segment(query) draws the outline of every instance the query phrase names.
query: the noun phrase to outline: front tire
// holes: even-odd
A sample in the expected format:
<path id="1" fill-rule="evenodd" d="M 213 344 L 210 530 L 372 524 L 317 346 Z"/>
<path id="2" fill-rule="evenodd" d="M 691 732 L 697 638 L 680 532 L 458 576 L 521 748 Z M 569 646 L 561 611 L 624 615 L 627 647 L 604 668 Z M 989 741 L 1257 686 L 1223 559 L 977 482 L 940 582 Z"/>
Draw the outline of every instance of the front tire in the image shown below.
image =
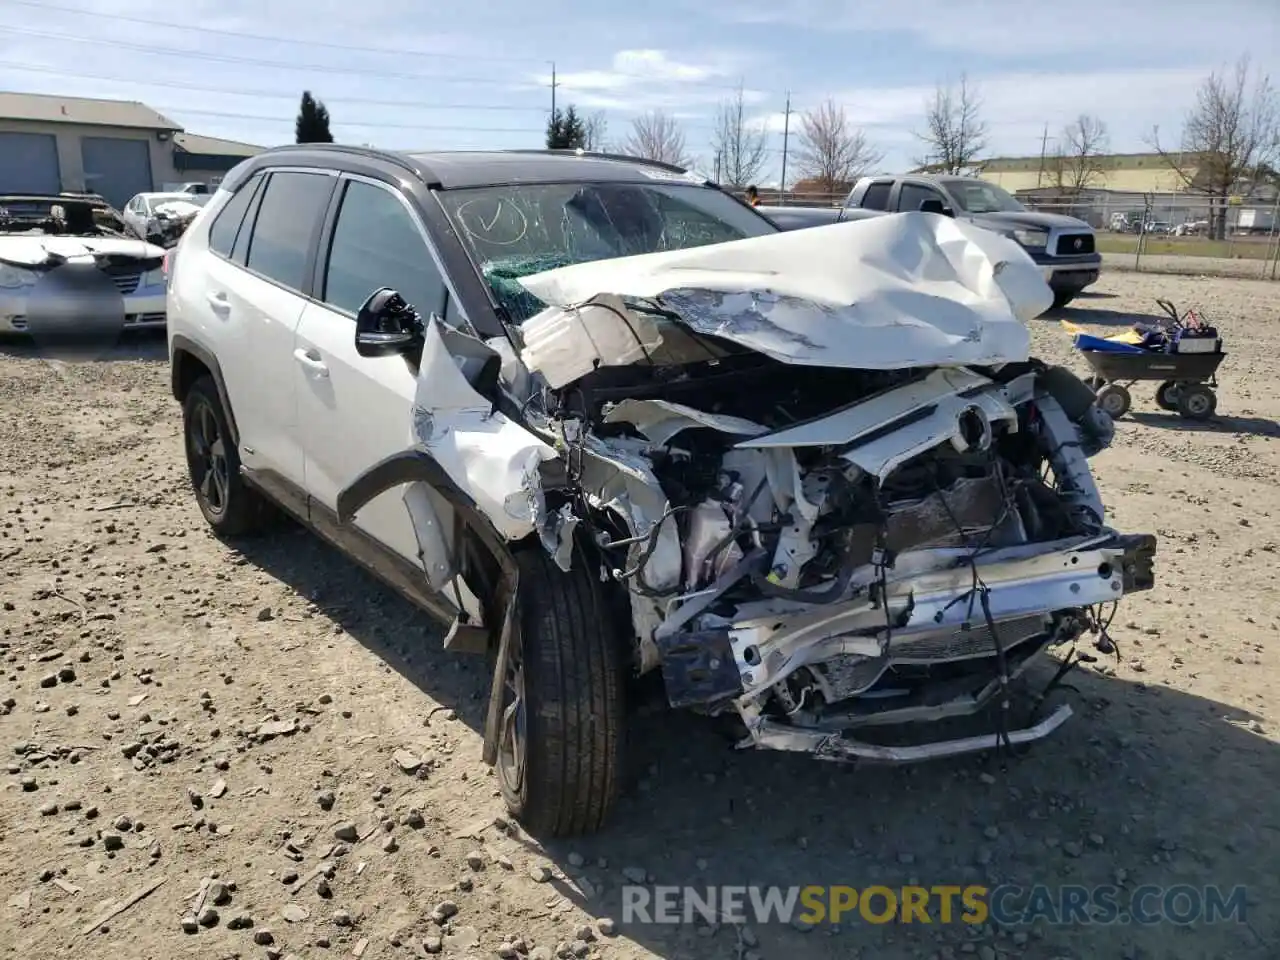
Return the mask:
<path id="1" fill-rule="evenodd" d="M 1065 307 L 1075 299 L 1077 295 L 1077 291 L 1053 291 L 1053 298 L 1052 309 L 1060 309 Z"/>
<path id="2" fill-rule="evenodd" d="M 616 802 L 622 773 L 625 733 L 625 688 L 627 669 L 624 634 L 603 596 L 604 585 L 594 581 L 582 558 L 567 574 L 538 547 L 516 553 L 520 576 L 518 607 L 521 630 L 506 673 L 496 775 L 509 812 L 534 835 L 567 836 L 595 832 L 603 826 Z"/>
<path id="3" fill-rule="evenodd" d="M 258 492 L 246 485 L 240 474 L 240 464 L 237 446 L 231 438 L 227 417 L 212 377 L 205 375 L 197 379 L 190 387 L 184 401 L 184 441 L 190 477 L 199 508 L 206 521 L 218 536 L 233 537 L 255 532 L 266 525 L 271 509 Z"/>

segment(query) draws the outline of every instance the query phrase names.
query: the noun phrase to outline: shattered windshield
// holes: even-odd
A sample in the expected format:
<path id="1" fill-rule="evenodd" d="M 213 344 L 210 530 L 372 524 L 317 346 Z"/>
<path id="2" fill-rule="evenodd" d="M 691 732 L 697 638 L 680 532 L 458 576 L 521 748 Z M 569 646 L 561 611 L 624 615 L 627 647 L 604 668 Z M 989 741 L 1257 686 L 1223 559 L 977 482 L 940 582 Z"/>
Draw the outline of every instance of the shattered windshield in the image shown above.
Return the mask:
<path id="1" fill-rule="evenodd" d="M 119 214 L 108 205 L 77 197 L 0 196 L 0 234 L 7 234 L 94 237 L 120 237 L 129 235 L 127 228 Z"/>
<path id="2" fill-rule="evenodd" d="M 590 261 L 688 248 L 773 234 L 776 228 L 730 196 L 708 187 L 667 183 L 604 183 L 518 184 L 444 191 L 437 195 L 477 267 L 515 323 L 522 323 L 545 306 L 520 286 L 519 279 L 545 270 Z"/>
<path id="3" fill-rule="evenodd" d="M 957 180 L 947 182 L 946 186 L 956 203 L 963 211 L 973 214 L 981 214 L 1001 212 L 1025 212 L 1026 208 L 1010 194 L 996 185 L 981 180 Z"/>

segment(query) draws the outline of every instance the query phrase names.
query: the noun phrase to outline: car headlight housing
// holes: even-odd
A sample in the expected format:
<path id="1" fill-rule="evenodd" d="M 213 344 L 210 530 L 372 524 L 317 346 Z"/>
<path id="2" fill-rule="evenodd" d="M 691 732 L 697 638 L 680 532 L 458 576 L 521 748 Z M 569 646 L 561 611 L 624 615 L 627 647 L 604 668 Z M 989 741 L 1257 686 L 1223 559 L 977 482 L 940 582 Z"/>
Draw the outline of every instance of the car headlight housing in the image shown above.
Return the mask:
<path id="1" fill-rule="evenodd" d="M 1048 235 L 1046 231 L 1029 229 L 1014 229 L 1011 234 L 1013 238 L 1017 242 L 1023 247 L 1032 248 L 1046 248 Z"/>
<path id="2" fill-rule="evenodd" d="M 34 271 L 25 269 L 8 264 L 0 263 L 0 289 L 12 290 L 35 286 L 39 275 Z"/>
<path id="3" fill-rule="evenodd" d="M 166 285 L 166 277 L 162 266 L 146 271 L 141 278 L 140 287 L 146 288 Z"/>

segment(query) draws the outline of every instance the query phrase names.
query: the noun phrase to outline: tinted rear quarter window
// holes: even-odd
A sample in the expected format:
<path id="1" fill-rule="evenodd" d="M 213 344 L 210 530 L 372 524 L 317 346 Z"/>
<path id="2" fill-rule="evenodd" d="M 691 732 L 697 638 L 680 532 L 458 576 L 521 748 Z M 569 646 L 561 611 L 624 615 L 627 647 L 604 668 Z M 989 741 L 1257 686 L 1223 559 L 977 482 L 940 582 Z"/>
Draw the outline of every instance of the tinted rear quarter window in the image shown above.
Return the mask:
<path id="1" fill-rule="evenodd" d="M 242 184 L 216 216 L 209 230 L 209 248 L 224 257 L 230 257 L 239 230 L 253 197 L 261 182 L 263 176 L 259 174 Z"/>
<path id="2" fill-rule="evenodd" d="M 323 299 L 332 307 L 355 314 L 371 293 L 384 286 L 395 289 L 424 316 L 443 311 L 445 303 L 445 286 L 430 252 L 411 215 L 399 198 L 387 189 L 358 181 L 349 181 L 334 228 L 326 271 Z"/>
<path id="3" fill-rule="evenodd" d="M 335 178 L 321 173 L 276 172 L 269 177 L 255 218 L 246 264 L 249 269 L 294 290 L 306 290 L 308 256 L 317 227 L 327 205 Z"/>
<path id="4" fill-rule="evenodd" d="M 887 210 L 892 186 L 891 182 L 875 182 L 869 185 L 863 196 L 860 206 L 867 209 Z"/>

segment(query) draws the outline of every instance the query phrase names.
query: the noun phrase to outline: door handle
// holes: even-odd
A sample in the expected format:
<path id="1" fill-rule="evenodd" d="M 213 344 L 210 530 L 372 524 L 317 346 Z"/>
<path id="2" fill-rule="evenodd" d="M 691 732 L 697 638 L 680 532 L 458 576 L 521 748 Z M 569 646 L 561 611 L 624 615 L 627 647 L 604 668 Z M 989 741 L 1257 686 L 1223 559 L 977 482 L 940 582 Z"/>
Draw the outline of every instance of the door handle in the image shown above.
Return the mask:
<path id="1" fill-rule="evenodd" d="M 300 364 L 318 377 L 325 378 L 329 375 L 328 367 L 314 349 L 309 350 L 300 347 L 294 350 L 293 356 Z"/>
<path id="2" fill-rule="evenodd" d="M 225 314 L 230 311 L 230 304 L 225 293 L 221 292 L 206 294 L 206 300 L 209 305 L 216 313 Z"/>

